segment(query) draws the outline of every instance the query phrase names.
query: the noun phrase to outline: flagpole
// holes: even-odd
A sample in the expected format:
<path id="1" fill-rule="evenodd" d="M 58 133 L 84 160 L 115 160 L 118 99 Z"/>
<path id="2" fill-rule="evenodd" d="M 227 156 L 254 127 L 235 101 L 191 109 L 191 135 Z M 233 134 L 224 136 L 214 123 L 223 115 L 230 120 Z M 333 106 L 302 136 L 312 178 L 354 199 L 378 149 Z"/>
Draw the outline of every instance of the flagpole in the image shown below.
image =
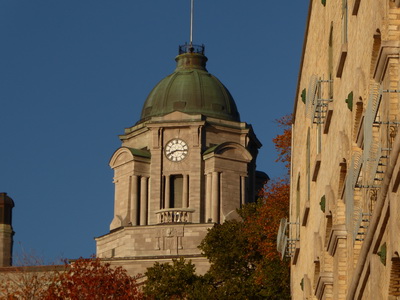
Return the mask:
<path id="1" fill-rule="evenodd" d="M 190 28 L 190 46 L 192 46 L 193 40 L 193 27 L 194 11 L 194 0 L 191 0 L 191 11 Z"/>

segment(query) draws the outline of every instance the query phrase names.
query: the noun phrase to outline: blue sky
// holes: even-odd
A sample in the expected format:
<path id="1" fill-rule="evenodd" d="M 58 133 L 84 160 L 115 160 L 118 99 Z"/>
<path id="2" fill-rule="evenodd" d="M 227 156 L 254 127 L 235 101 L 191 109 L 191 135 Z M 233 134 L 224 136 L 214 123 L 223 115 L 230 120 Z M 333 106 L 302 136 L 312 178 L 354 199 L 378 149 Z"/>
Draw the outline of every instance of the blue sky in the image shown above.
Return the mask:
<path id="1" fill-rule="evenodd" d="M 190 0 L 151 1 L 129 0 L 0 0 L 0 105 L 1 109 L 0 142 L 0 192 L 6 192 L 15 200 L 13 226 L 16 233 L 14 237 L 16 252 L 33 253 L 48 262 L 61 258 L 87 257 L 95 253 L 94 237 L 106 234 L 113 216 L 113 195 L 112 172 L 108 165 L 110 157 L 120 145 L 118 134 L 138 121 L 143 103 L 155 84 L 174 70 L 178 46 L 189 40 Z M 257 163 L 258 168 L 273 177 L 282 176 L 285 172 L 281 164 L 275 163 L 276 153 L 271 140 L 279 131 L 274 120 L 292 112 L 309 1 L 269 1 L 195 0 L 194 43 L 205 44 L 209 72 L 218 77 L 230 91 L 236 101 L 242 120 L 253 125 L 256 135 L 263 144 Z"/>

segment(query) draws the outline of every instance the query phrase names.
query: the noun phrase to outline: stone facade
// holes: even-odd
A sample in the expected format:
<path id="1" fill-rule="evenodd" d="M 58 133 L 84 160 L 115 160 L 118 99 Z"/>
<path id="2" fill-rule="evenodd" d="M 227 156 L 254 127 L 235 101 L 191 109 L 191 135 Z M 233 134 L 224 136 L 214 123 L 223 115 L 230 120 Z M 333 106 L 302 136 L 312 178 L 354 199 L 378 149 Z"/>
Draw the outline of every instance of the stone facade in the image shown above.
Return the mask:
<path id="1" fill-rule="evenodd" d="M 291 286 L 293 299 L 396 299 L 400 294 L 400 256 L 400 207 L 398 203 L 400 176 L 400 136 L 398 132 L 400 121 L 399 59 L 400 47 L 400 1 L 382 0 L 353 0 L 331 1 L 311 0 L 310 5 L 294 110 L 292 153 L 290 219 L 281 229 L 283 239 L 287 238 L 287 246 L 279 249 L 291 258 Z"/>
<path id="2" fill-rule="evenodd" d="M 155 261 L 164 262 L 176 257 L 185 257 L 196 263 L 197 271 L 204 274 L 210 266 L 197 247 L 213 224 L 238 217 L 236 209 L 255 198 L 256 170 L 256 159 L 260 143 L 253 132 L 251 126 L 239 120 L 239 116 L 232 98 L 224 86 L 205 69 L 206 58 L 202 53 L 184 52 L 177 57 L 177 70 L 158 84 L 150 94 L 143 107 L 142 118 L 136 125 L 126 129 L 124 135 L 119 136 L 123 145 L 115 152 L 110 161 L 110 165 L 114 172 L 115 195 L 114 217 L 110 225 L 110 232 L 103 236 L 96 238 L 97 248 L 97 256 L 115 265 L 121 265 L 133 273 L 144 273 Z"/>

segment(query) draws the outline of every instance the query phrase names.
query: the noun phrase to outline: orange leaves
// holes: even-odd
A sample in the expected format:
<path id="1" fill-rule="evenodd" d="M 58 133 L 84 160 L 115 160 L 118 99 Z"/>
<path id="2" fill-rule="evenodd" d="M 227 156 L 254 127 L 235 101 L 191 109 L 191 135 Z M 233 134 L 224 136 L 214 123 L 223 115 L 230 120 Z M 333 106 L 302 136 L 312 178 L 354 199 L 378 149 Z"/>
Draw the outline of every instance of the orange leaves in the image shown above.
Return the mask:
<path id="1" fill-rule="evenodd" d="M 289 173 L 290 166 L 291 152 L 291 138 L 292 132 L 291 128 L 292 122 L 292 115 L 286 115 L 280 119 L 276 120 L 279 127 L 283 128 L 283 133 L 276 136 L 273 140 L 275 147 L 278 152 L 278 158 L 275 162 L 281 162 L 285 163 L 285 167 L 287 168 Z"/>
<path id="2" fill-rule="evenodd" d="M 137 286 L 136 279 L 128 275 L 125 269 L 120 267 L 114 268 L 108 264 L 101 263 L 100 259 L 96 258 L 90 259 L 86 259 L 80 258 L 71 265 L 66 272 L 57 274 L 50 285 L 45 299 L 86 299 L 90 300 L 95 299 L 143 299 L 142 293 L 138 290 Z"/>
<path id="3" fill-rule="evenodd" d="M 290 191 L 290 185 L 288 179 L 277 179 L 269 181 L 259 193 L 260 199 L 254 208 L 247 209 L 242 215 L 244 220 L 244 232 L 247 237 L 249 244 L 248 256 L 257 257 L 261 257 L 260 261 L 256 265 L 256 271 L 255 280 L 260 284 L 267 284 L 272 280 L 281 280 L 281 287 L 285 289 L 289 295 L 288 279 L 289 275 L 288 266 L 285 261 L 281 261 L 276 246 L 277 235 L 281 218 L 287 218 L 289 213 Z M 278 126 L 283 129 L 283 133 L 277 136 L 273 139 L 278 155 L 276 162 L 283 162 L 289 174 L 290 170 L 291 150 L 291 133 L 292 115 L 287 115 L 277 120 Z"/>
<path id="4" fill-rule="evenodd" d="M 253 248 L 263 256 L 267 258 L 274 258 L 278 257 L 278 253 L 276 250 L 276 240 L 280 219 L 288 216 L 289 198 L 289 183 L 285 180 L 271 180 L 260 193 L 261 198 L 259 201 L 256 212 L 245 219 L 245 229 L 248 233 L 250 243 Z"/>
<path id="5" fill-rule="evenodd" d="M 286 261 L 281 261 L 276 246 L 277 235 L 281 218 L 288 218 L 289 197 L 290 191 L 288 180 L 273 180 L 269 182 L 260 193 L 260 198 L 255 207 L 245 208 L 242 214 L 244 220 L 243 229 L 243 233 L 246 237 L 248 242 L 247 258 L 255 262 L 255 270 L 254 279 L 257 284 L 266 287 L 272 294 L 276 294 L 280 293 L 282 299 L 290 299 L 289 276 L 289 269 Z M 271 291 L 275 287 L 279 287 L 278 291 Z"/>
<path id="6" fill-rule="evenodd" d="M 99 258 L 87 259 L 80 258 L 72 264 L 68 264 L 55 266 L 41 266 L 9 267 L 7 271 L 1 274 L 0 285 L 0 299 L 68 299 L 72 300 L 79 299 L 91 300 L 98 299 L 144 299 L 142 293 L 138 288 L 135 278 L 128 275 L 125 269 L 120 267 L 114 268 L 107 264 L 102 263 Z"/>

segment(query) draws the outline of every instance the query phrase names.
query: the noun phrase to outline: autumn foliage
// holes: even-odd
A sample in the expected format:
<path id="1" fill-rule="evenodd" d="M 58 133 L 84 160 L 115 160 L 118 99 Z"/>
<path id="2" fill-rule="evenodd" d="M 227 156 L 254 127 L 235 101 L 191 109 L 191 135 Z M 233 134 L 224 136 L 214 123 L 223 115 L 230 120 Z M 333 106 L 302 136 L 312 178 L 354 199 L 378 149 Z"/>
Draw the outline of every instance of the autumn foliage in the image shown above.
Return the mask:
<path id="1" fill-rule="evenodd" d="M 48 284 L 53 281 L 55 275 L 62 266 L 47 266 L 43 267 L 33 266 L 28 267 L 10 267 L 2 268 L 2 272 L 0 274 L 0 299 L 43 299 L 47 292 Z"/>
<path id="2" fill-rule="evenodd" d="M 253 250 L 258 252 L 265 257 L 272 259 L 278 257 L 278 253 L 276 250 L 276 239 L 281 219 L 288 217 L 289 213 L 290 191 L 290 186 L 288 178 L 270 180 L 259 192 L 259 202 L 253 210 L 249 213 L 244 212 L 245 231 L 248 233 L 250 244 Z M 273 140 L 276 149 L 278 153 L 278 161 L 285 163 L 285 167 L 290 171 L 291 147 L 291 115 L 287 115 L 276 121 L 283 130 L 282 134 L 276 136 Z"/>
<path id="3" fill-rule="evenodd" d="M 183 261 L 175 262 L 171 265 L 162 265 L 156 264 L 151 270 L 145 291 L 148 295 L 168 295 L 167 298 L 159 296 L 155 299 L 193 299 L 199 300 L 228 299 L 262 299 L 279 300 L 290 299 L 289 270 L 288 260 L 282 260 L 276 248 L 277 235 L 281 218 L 288 218 L 290 190 L 288 178 L 270 180 L 259 193 L 259 202 L 248 204 L 238 211 L 243 220 L 230 220 L 220 224 L 216 224 L 209 231 L 199 247 L 211 263 L 209 271 L 203 276 L 195 275 L 192 263 Z M 286 116 L 276 121 L 284 131 L 274 139 L 275 147 L 278 152 L 277 162 L 283 162 L 289 173 L 290 165 L 291 137 L 291 116 Z"/>
<path id="4" fill-rule="evenodd" d="M 276 121 L 279 127 L 283 129 L 283 133 L 276 136 L 273 140 L 276 149 L 278 153 L 278 157 L 275 162 L 283 162 L 289 173 L 290 169 L 291 149 L 291 140 L 292 132 L 291 128 L 292 122 L 292 115 L 287 115 Z"/>
<path id="5" fill-rule="evenodd" d="M 59 273 L 55 276 L 47 291 L 45 299 L 83 299 L 87 300 L 104 299 L 143 299 L 143 295 L 139 290 L 135 278 L 128 275 L 126 270 L 121 267 L 112 268 L 109 263 L 102 263 L 99 258 L 86 259 L 80 258 L 74 262 L 65 272 Z"/>
<path id="6" fill-rule="evenodd" d="M 276 240 L 281 218 L 288 218 L 288 212 L 290 192 L 289 184 L 286 179 L 277 179 L 269 182 L 261 192 L 261 197 L 260 202 L 257 206 L 256 211 L 252 214 L 246 217 L 244 229 L 247 233 L 251 249 L 258 252 L 267 259 L 273 259 L 279 257 L 276 247 Z"/>
<path id="7" fill-rule="evenodd" d="M 126 270 L 121 267 L 113 267 L 107 263 L 102 263 L 100 259 L 96 258 L 85 259 L 81 258 L 71 263 L 65 263 L 65 265 L 33 265 L 27 266 L 3 268 L 3 272 L 0 272 L 0 299 L 19 299 L 30 300 L 43 299 L 47 300 L 64 299 L 77 300 L 81 299 L 85 300 L 108 299 L 145 299 L 136 281 L 137 277 L 132 277 L 128 275 Z"/>

